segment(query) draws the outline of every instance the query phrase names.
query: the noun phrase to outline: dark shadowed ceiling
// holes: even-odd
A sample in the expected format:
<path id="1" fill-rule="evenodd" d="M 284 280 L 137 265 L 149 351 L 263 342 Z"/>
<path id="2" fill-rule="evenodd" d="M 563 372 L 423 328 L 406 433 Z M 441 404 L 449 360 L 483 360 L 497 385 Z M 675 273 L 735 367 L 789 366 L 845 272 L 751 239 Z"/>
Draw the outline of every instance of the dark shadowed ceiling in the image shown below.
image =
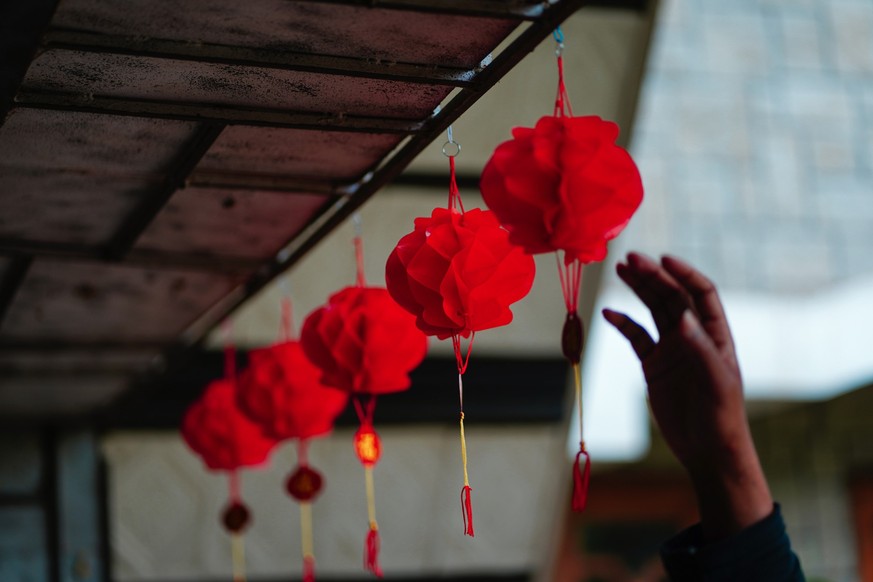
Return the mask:
<path id="1" fill-rule="evenodd" d="M 120 392 L 137 373 L 163 370 L 197 344 L 218 321 L 299 259 L 381 187 L 394 179 L 416 155 L 584 2 L 580 0 L 552 0 L 548 2 L 404 0 L 378 1 L 221 0 L 178 2 L 165 0 L 32 0 L 0 8 L 0 197 L 0 409 L 7 414 L 68 412 L 64 400 L 100 403 Z"/>

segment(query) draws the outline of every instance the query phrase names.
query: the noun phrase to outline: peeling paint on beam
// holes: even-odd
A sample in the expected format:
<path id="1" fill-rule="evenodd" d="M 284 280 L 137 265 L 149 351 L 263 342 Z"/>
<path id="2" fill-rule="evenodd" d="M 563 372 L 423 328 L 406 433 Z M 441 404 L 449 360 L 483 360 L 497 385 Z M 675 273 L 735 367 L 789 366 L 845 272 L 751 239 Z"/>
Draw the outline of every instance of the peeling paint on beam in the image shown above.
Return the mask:
<path id="1" fill-rule="evenodd" d="M 422 121 L 411 120 L 349 116 L 341 114 L 322 114 L 266 109 L 219 106 L 197 103 L 187 103 L 140 99 L 100 97 L 60 92 L 21 90 L 16 98 L 16 107 L 56 110 L 188 121 L 209 121 L 230 125 L 234 124 L 301 129 L 318 129 L 370 133 L 394 133 L 406 135 L 418 133 L 422 128 Z"/>
<path id="2" fill-rule="evenodd" d="M 186 179 L 218 137 L 225 125 L 207 123 L 198 128 L 191 139 L 183 147 L 176 161 L 161 186 L 152 194 L 144 198 L 118 229 L 107 247 L 108 256 L 121 259 L 130 252 L 137 240 L 176 191 L 184 185 Z"/>
<path id="3" fill-rule="evenodd" d="M 341 196 L 339 189 L 342 186 L 330 181 L 304 179 L 291 176 L 280 176 L 260 174 L 243 174 L 198 170 L 191 174 L 185 183 L 189 186 L 218 189 L 239 190 L 263 190 L 293 194 L 320 194 L 333 197 Z"/>
<path id="4" fill-rule="evenodd" d="M 55 29 L 48 31 L 43 40 L 43 48 L 73 50 L 87 52 L 194 61 L 236 66 L 241 66 L 342 75 L 347 76 L 459 87 L 469 87 L 474 85 L 477 70 L 472 70 L 314 54 L 297 53 L 283 50 L 269 50 L 246 47 L 193 43 L 151 38 L 140 39 Z"/>
<path id="5" fill-rule="evenodd" d="M 261 261 L 235 257 L 155 251 L 142 249 L 133 249 L 124 259 L 124 264 L 139 267 L 178 269 L 197 271 L 217 272 L 229 274 L 243 274 L 255 271 L 261 266 Z M 12 255 L 31 260 L 40 257 L 81 261 L 84 260 L 113 263 L 118 261 L 108 257 L 105 247 L 76 245 L 0 238 L 0 255 Z M 0 283 L 0 297 L 5 286 Z"/>
<path id="6" fill-rule="evenodd" d="M 549 2 L 536 2 L 528 0 L 313 0 L 327 4 L 342 4 L 410 11 L 510 19 L 517 20 L 536 20 L 542 17 Z"/>

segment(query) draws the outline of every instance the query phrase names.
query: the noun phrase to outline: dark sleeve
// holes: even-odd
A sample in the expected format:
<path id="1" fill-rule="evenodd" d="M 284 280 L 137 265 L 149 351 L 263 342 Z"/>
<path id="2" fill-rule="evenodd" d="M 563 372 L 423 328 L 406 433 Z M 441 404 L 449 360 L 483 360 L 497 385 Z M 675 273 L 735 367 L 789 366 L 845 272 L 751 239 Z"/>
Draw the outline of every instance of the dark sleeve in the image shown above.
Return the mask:
<path id="1" fill-rule="evenodd" d="M 662 546 L 661 555 L 665 568 L 672 582 L 735 582 L 739 580 L 746 582 L 804 582 L 805 578 L 797 556 L 792 552 L 779 507 L 778 503 L 770 516 L 729 538 L 706 544 L 699 524 L 683 531 Z"/>

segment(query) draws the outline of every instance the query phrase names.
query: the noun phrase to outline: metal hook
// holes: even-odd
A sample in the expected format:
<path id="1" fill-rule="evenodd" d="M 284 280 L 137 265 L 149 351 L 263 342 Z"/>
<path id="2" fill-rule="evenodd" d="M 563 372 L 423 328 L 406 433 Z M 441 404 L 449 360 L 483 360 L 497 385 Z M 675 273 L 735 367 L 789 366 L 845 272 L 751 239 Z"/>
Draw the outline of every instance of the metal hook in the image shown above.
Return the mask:
<path id="1" fill-rule="evenodd" d="M 461 145 L 453 139 L 453 130 L 452 125 L 449 125 L 447 129 L 447 135 L 448 141 L 444 144 L 442 148 L 442 152 L 445 156 L 450 157 L 456 157 L 460 153 L 461 149 Z"/>

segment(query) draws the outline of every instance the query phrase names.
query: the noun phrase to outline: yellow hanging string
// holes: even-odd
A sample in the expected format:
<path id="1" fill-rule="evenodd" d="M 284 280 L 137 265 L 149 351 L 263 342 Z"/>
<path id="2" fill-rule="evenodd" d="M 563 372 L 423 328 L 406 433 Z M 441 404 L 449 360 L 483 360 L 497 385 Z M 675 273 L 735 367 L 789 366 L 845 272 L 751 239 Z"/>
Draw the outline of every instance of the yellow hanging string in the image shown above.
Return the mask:
<path id="1" fill-rule="evenodd" d="M 465 415 L 463 409 L 463 388 L 462 373 L 458 373 L 459 387 L 460 415 L 459 421 L 462 461 L 463 466 L 464 482 L 461 495 L 462 514 L 464 523 L 464 531 L 465 535 L 474 536 L 473 518 L 472 512 L 471 493 L 472 489 L 470 486 L 467 465 L 467 451 L 464 424 Z"/>
<path id="2" fill-rule="evenodd" d="M 301 543 L 303 559 L 309 558 L 313 560 L 314 556 L 313 528 L 312 521 L 312 510 L 311 503 L 307 502 L 300 502 L 300 509 Z"/>
<path id="3" fill-rule="evenodd" d="M 232 560 L 233 582 L 246 582 L 245 563 L 245 547 L 243 535 L 234 532 L 231 536 L 232 554 Z"/>
<path id="4" fill-rule="evenodd" d="M 460 372 L 458 376 L 459 388 L 460 418 L 459 422 L 460 432 L 461 449 L 463 469 L 464 479 L 464 486 L 469 488 L 469 479 L 467 465 L 467 451 L 465 435 L 464 421 L 465 417 L 463 409 L 463 376 Z"/>
<path id="5" fill-rule="evenodd" d="M 463 467 L 464 483 L 465 486 L 469 486 L 469 479 L 467 467 L 467 452 L 464 425 L 464 412 L 460 411 L 460 428 L 461 450 Z"/>
<path id="6" fill-rule="evenodd" d="M 579 425 L 580 445 L 582 450 L 585 450 L 583 434 L 583 407 L 581 373 L 581 367 L 579 362 L 575 362 L 573 365 L 573 373 L 575 385 L 575 392 L 577 403 L 577 407 L 579 418 Z"/>
<path id="7" fill-rule="evenodd" d="M 373 465 L 367 465 L 364 467 L 368 517 L 371 530 L 378 530 L 378 525 L 376 519 L 375 496 L 373 469 Z"/>
<path id="8" fill-rule="evenodd" d="M 582 512 L 585 508 L 587 503 L 590 472 L 590 458 L 586 450 L 583 434 L 582 388 L 580 364 L 577 362 L 573 364 L 573 372 L 575 380 L 576 394 L 579 417 L 580 443 L 573 469 L 573 488 L 572 509 L 577 512 Z"/>

